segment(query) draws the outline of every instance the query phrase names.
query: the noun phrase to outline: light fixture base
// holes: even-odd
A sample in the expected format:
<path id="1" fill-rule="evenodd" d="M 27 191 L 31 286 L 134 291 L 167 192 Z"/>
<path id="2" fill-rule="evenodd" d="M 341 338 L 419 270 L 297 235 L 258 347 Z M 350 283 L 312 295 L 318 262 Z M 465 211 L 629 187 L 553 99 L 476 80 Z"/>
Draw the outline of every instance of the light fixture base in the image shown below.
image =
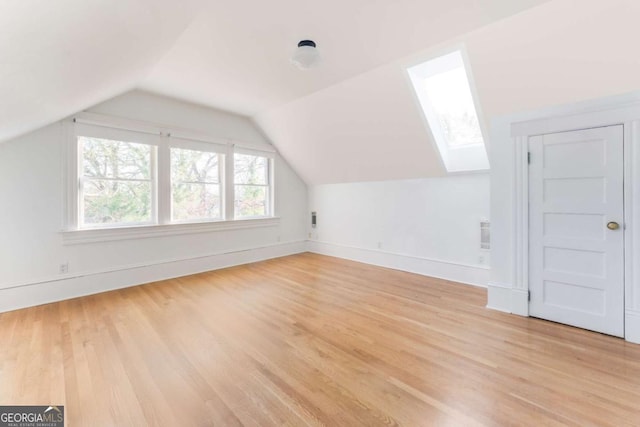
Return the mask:
<path id="1" fill-rule="evenodd" d="M 314 41 L 310 40 L 302 40 L 298 43 L 298 47 L 309 46 L 315 48 L 316 48 L 316 44 Z"/>
<path id="2" fill-rule="evenodd" d="M 317 64 L 319 57 L 317 47 L 315 42 L 311 40 L 301 40 L 298 44 L 298 46 L 291 59 L 291 62 L 297 67 L 302 70 L 305 70 L 310 68 Z"/>

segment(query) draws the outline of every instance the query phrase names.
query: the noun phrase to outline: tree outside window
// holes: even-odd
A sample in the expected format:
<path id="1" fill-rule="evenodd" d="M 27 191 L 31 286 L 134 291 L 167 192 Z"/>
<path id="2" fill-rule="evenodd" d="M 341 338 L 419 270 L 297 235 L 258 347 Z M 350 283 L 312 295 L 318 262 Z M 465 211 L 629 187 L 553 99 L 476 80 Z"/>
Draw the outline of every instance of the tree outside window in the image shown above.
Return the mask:
<path id="1" fill-rule="evenodd" d="M 81 206 L 81 219 L 85 225 L 123 224 L 147 223 L 152 221 L 152 203 L 151 146 L 143 144 L 80 136 L 78 139 L 81 150 L 82 171 L 80 184 L 82 193 Z"/>
<path id="2" fill-rule="evenodd" d="M 179 148 L 171 148 L 172 212 L 172 221 L 179 221 L 202 219 L 221 219 L 222 210 L 221 205 L 220 155 L 214 152 L 199 151 Z"/>
<path id="3" fill-rule="evenodd" d="M 262 217 L 270 215 L 270 193 L 269 158 L 260 156 L 236 153 L 234 157 L 235 216 L 239 218 Z"/>

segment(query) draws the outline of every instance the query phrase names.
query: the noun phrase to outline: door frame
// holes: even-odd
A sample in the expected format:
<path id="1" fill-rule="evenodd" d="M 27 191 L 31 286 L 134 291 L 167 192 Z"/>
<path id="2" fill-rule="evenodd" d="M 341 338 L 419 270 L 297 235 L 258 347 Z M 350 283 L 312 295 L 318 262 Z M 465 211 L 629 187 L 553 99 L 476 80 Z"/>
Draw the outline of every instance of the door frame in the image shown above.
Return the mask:
<path id="1" fill-rule="evenodd" d="M 515 205 L 513 222 L 514 276 L 509 309 L 505 310 L 524 316 L 529 316 L 529 197 L 528 143 L 530 137 L 538 135 L 617 125 L 623 125 L 623 154 L 624 170 L 623 174 L 624 234 L 624 324 L 624 338 L 630 341 L 640 343 L 640 258 L 640 249 L 638 256 L 634 256 L 634 248 L 640 248 L 640 100 L 636 99 L 632 102 L 625 102 L 606 100 L 592 102 L 588 109 L 583 105 L 579 107 L 558 107 L 532 114 L 534 118 L 524 121 L 512 121 L 510 125 L 510 135 L 515 151 L 513 170 L 515 179 L 514 186 Z"/>

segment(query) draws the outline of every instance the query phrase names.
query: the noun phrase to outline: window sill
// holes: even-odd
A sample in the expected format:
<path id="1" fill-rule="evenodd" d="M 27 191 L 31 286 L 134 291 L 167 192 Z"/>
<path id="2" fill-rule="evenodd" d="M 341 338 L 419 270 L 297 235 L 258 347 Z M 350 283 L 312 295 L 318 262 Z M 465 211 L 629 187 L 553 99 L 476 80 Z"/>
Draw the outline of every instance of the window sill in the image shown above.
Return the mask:
<path id="1" fill-rule="evenodd" d="M 268 217 L 270 218 L 246 219 L 223 221 L 201 222 L 158 225 L 149 225 L 114 228 L 92 229 L 75 230 L 61 231 L 63 246 L 113 241 L 161 237 L 222 231 L 268 227 L 275 227 L 279 225 L 280 217 Z"/>

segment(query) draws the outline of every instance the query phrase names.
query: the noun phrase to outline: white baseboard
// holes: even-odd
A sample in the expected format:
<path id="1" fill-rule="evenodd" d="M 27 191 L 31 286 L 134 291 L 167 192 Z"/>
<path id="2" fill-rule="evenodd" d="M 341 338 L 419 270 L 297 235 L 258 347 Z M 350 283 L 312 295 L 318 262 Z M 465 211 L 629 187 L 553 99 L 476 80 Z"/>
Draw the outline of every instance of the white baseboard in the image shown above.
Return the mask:
<path id="1" fill-rule="evenodd" d="M 507 284 L 490 282 L 488 286 L 488 299 L 487 308 L 528 317 L 528 292 L 525 290 L 519 290 L 513 289 Z M 640 344 L 640 311 L 630 309 L 626 309 L 625 314 L 625 340 L 634 343 Z"/>
<path id="2" fill-rule="evenodd" d="M 0 289 L 0 312 L 4 312 L 107 291 L 208 271 L 305 252 L 307 248 L 307 241 L 295 241 L 239 250 L 209 254 L 193 258 L 170 260 L 141 265 L 127 266 L 106 271 L 90 272 L 49 279 L 7 287 Z"/>
<path id="3" fill-rule="evenodd" d="M 509 284 L 493 282 L 490 282 L 488 286 L 488 297 L 487 308 L 495 310 L 514 314 L 527 317 L 529 315 L 528 308 L 528 290 L 513 289 Z"/>
<path id="4" fill-rule="evenodd" d="M 308 241 L 308 248 L 310 252 L 342 258 L 365 263 L 404 271 L 447 280 L 483 287 L 487 286 L 489 271 L 487 267 L 467 265 L 457 263 L 383 251 L 374 249 L 370 249 L 316 241 Z"/>
<path id="5" fill-rule="evenodd" d="M 511 312 L 518 315 L 528 317 L 529 315 L 529 294 L 528 290 L 516 289 L 511 289 Z"/>
<path id="6" fill-rule="evenodd" d="M 512 302 L 511 293 L 512 289 L 510 285 L 496 282 L 488 282 L 487 301 L 487 308 L 508 313 L 512 313 Z"/>
<path id="7" fill-rule="evenodd" d="M 635 310 L 627 309 L 625 313 L 625 340 L 633 343 L 640 344 L 640 311 Z"/>

